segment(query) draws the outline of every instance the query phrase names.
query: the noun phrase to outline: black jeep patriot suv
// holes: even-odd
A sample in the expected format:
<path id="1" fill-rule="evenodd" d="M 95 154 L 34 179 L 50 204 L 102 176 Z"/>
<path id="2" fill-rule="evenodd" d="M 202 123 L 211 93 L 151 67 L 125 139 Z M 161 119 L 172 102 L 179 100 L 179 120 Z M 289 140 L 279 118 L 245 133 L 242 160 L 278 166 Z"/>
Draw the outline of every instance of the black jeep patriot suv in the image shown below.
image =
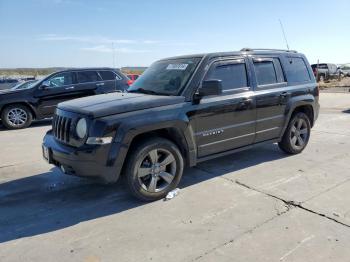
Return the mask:
<path id="1" fill-rule="evenodd" d="M 156 200 L 162 198 L 179 184 L 185 165 L 194 166 L 200 162 L 249 148 L 256 144 L 277 142 L 282 150 L 290 154 L 301 153 L 309 141 L 310 131 L 318 115 L 319 107 L 319 92 L 310 66 L 304 55 L 293 51 L 258 49 L 243 49 L 239 52 L 215 53 L 168 58 L 154 63 L 125 93 L 104 94 L 70 101 L 59 104 L 54 117 L 52 130 L 48 131 L 43 141 L 43 156 L 51 163 L 61 168 L 63 173 L 91 177 L 99 177 L 109 183 L 117 181 L 121 173 L 126 177 L 130 190 L 137 197 L 143 200 Z"/>

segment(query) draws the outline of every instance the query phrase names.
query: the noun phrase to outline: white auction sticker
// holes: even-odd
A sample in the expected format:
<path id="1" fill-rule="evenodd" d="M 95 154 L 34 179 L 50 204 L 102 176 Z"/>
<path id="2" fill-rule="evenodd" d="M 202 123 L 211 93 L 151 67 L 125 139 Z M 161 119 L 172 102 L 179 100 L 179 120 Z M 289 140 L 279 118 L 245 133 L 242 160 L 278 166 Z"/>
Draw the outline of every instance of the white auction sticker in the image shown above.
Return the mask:
<path id="1" fill-rule="evenodd" d="M 166 69 L 169 70 L 185 70 L 187 68 L 188 64 L 169 64 Z"/>

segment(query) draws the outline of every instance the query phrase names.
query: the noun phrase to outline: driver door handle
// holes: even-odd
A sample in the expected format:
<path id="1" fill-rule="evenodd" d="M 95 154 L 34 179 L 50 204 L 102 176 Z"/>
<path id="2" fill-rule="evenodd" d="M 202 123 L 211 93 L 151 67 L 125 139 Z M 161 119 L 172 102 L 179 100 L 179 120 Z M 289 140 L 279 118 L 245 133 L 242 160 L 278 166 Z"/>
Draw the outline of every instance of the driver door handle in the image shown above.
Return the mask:
<path id="1" fill-rule="evenodd" d="M 289 96 L 291 93 L 287 92 L 283 92 L 279 95 L 284 98 L 285 97 Z"/>
<path id="2" fill-rule="evenodd" d="M 279 103 L 281 105 L 283 105 L 287 103 L 289 98 L 291 95 L 291 93 L 287 92 L 283 92 L 278 96 L 280 97 L 279 100 L 280 100 Z"/>
<path id="3" fill-rule="evenodd" d="M 65 90 L 70 90 L 76 88 L 73 86 L 69 86 L 71 87 L 66 87 Z"/>
<path id="4" fill-rule="evenodd" d="M 253 100 L 249 98 L 244 98 L 239 102 L 238 107 L 238 109 L 241 110 L 248 109 L 252 103 Z"/>

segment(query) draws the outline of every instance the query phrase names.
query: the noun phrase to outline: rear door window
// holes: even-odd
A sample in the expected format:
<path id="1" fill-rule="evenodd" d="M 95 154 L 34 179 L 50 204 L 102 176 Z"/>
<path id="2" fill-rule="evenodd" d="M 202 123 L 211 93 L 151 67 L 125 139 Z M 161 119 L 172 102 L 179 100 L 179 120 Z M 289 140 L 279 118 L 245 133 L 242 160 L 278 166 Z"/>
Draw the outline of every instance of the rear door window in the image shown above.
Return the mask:
<path id="1" fill-rule="evenodd" d="M 208 80 L 217 79 L 222 81 L 222 85 L 223 91 L 232 90 L 241 88 L 248 87 L 248 82 L 246 66 L 243 60 L 227 62 L 219 62 L 214 64 L 214 67 L 210 70 L 205 79 Z"/>
<path id="2" fill-rule="evenodd" d="M 277 76 L 273 61 L 269 61 L 263 60 L 261 61 L 254 61 L 254 67 L 258 85 L 266 85 L 279 83 L 278 82 Z"/>
<path id="3" fill-rule="evenodd" d="M 119 78 L 114 72 L 110 71 L 99 71 L 100 77 L 101 75 L 102 80 L 107 81 L 112 80 L 116 80 L 116 78 Z"/>
<path id="4" fill-rule="evenodd" d="M 271 57 L 263 57 L 259 58 L 254 58 L 253 60 L 254 68 L 258 86 L 271 85 L 278 84 L 286 82 L 283 70 L 281 64 L 280 59 L 276 57 L 275 58 Z"/>
<path id="5" fill-rule="evenodd" d="M 100 81 L 100 79 L 96 71 L 80 71 L 78 72 L 77 73 L 77 77 L 78 83 L 84 83 L 95 82 Z"/>

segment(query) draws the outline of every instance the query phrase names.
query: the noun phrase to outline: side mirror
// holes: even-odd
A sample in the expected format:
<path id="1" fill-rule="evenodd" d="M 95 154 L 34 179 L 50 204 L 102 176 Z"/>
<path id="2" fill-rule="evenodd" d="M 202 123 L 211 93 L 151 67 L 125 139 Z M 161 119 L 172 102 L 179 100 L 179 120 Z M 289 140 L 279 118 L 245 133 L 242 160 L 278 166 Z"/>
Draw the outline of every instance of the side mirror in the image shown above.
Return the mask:
<path id="1" fill-rule="evenodd" d="M 48 88 L 49 86 L 50 88 L 50 81 L 46 80 L 44 81 L 43 81 L 40 87 L 40 89 L 44 90 Z"/>
<path id="2" fill-rule="evenodd" d="M 201 97 L 214 95 L 218 95 L 222 94 L 222 81 L 220 80 L 214 79 L 212 80 L 206 80 L 202 82 L 202 85 L 200 89 L 199 87 L 199 96 Z"/>

